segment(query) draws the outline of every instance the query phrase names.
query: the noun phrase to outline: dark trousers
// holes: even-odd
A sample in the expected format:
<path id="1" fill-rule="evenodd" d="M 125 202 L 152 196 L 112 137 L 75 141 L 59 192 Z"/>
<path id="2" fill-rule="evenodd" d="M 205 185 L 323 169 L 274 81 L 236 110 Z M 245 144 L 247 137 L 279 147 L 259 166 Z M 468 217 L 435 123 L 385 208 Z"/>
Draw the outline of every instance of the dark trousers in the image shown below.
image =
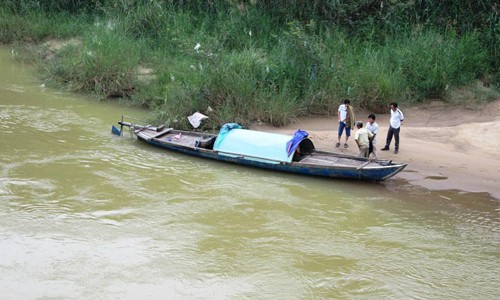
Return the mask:
<path id="1" fill-rule="evenodd" d="M 389 147 L 391 143 L 393 135 L 395 139 L 395 150 L 398 150 L 399 148 L 399 138 L 400 128 L 394 128 L 391 126 L 389 126 L 389 128 L 386 141 L 386 148 L 390 148 Z"/>

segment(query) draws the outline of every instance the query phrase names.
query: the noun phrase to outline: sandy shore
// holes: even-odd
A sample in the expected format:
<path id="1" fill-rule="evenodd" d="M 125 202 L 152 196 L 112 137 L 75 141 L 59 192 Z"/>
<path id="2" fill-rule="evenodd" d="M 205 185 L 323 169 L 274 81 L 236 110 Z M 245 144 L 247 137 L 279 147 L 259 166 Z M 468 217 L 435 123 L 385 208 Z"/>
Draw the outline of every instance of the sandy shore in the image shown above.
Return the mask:
<path id="1" fill-rule="evenodd" d="M 378 151 L 379 157 L 408 163 L 408 167 L 396 176 L 404 179 L 411 184 L 434 190 L 448 190 L 453 189 L 469 192 L 488 193 L 496 199 L 500 199 L 500 99 L 474 110 L 450 107 L 440 102 L 433 102 L 424 106 L 408 107 L 400 106 L 406 117 L 400 133 L 400 147 L 398 155 L 393 153 L 394 140 L 391 145 L 391 151 Z M 354 138 L 354 132 L 349 140 L 347 149 L 334 147 L 337 137 L 337 117 L 333 116 L 329 118 L 310 118 L 302 119 L 288 126 L 280 128 L 275 128 L 264 125 L 256 125 L 251 128 L 260 130 L 287 133 L 292 133 L 298 128 L 308 131 L 317 149 L 332 151 L 339 151 L 357 156 L 358 152 Z M 378 149 L 382 148 L 385 143 L 390 115 L 386 114 L 377 115 L 377 121 L 380 127 L 378 138 Z M 358 112 L 356 114 L 357 119 L 366 122 L 368 112 Z M 343 135 L 342 143 L 346 140 Z"/>

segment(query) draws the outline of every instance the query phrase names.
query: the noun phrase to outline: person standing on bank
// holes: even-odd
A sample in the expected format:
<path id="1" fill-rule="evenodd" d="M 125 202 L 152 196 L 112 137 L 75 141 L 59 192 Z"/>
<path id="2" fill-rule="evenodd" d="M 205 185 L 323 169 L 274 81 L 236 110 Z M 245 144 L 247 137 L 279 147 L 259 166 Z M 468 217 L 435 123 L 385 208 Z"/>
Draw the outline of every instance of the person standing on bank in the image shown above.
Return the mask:
<path id="1" fill-rule="evenodd" d="M 363 127 L 363 122 L 360 121 L 356 123 L 357 130 L 355 134 L 355 140 L 358 146 L 360 152 L 358 157 L 362 157 L 369 158 L 369 142 L 374 136 L 368 129 L 364 128 Z"/>
<path id="2" fill-rule="evenodd" d="M 402 112 L 398 107 L 398 105 L 396 102 L 392 102 L 390 106 L 391 110 L 391 113 L 390 124 L 387 136 L 386 143 L 385 147 L 380 150 L 385 151 L 389 150 L 389 149 L 392 139 L 393 135 L 395 139 L 395 149 L 394 153 L 397 154 L 399 150 L 399 138 L 400 128 L 404 120 L 404 116 Z"/>
<path id="3" fill-rule="evenodd" d="M 371 139 L 370 141 L 371 147 L 371 151 L 369 151 L 369 157 L 371 153 L 372 154 L 373 154 L 374 159 L 378 159 L 376 151 L 376 144 L 377 140 L 376 137 L 378 133 L 379 127 L 378 123 L 376 122 L 375 121 L 376 117 L 373 113 L 368 116 L 368 121 L 365 126 L 367 130 L 369 130 L 373 135 L 372 141 Z"/>
<path id="4" fill-rule="evenodd" d="M 341 137 L 345 127 L 346 137 L 344 145 L 344 149 L 348 147 L 348 140 L 351 134 L 351 129 L 355 121 L 354 114 L 353 110 L 350 104 L 350 99 L 345 99 L 343 103 L 339 106 L 338 111 L 338 120 L 339 124 L 338 131 L 338 141 L 335 146 L 340 147 Z"/>

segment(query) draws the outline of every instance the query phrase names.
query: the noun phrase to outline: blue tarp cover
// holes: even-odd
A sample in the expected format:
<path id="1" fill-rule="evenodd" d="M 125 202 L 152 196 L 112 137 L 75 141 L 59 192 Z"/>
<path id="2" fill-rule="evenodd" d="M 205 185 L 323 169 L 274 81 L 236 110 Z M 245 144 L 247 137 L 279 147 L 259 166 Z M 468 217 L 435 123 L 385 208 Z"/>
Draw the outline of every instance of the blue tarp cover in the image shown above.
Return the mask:
<path id="1" fill-rule="evenodd" d="M 214 149 L 218 148 L 220 144 L 225 138 L 225 137 L 228 133 L 230 131 L 233 129 L 241 129 L 242 127 L 240 124 L 236 123 L 227 123 L 223 125 L 220 130 L 217 138 L 214 144 Z"/>
<path id="2" fill-rule="evenodd" d="M 308 137 L 308 132 L 298 129 L 294 134 L 291 140 L 288 141 L 286 147 L 287 145 L 287 153 L 289 156 L 292 155 L 295 150 L 300 143 L 304 138 Z"/>
<path id="3" fill-rule="evenodd" d="M 304 136 L 299 140 L 292 141 L 295 136 L 242 129 L 232 129 L 226 132 L 225 130 L 223 135 L 219 134 L 214 146 L 214 150 L 218 150 L 220 155 L 224 155 L 237 157 L 241 155 L 245 156 L 245 159 L 275 163 L 286 162 L 291 163 L 293 156 L 288 154 L 289 149 L 292 154 Z M 292 143 L 292 147 L 288 147 L 290 142 Z"/>

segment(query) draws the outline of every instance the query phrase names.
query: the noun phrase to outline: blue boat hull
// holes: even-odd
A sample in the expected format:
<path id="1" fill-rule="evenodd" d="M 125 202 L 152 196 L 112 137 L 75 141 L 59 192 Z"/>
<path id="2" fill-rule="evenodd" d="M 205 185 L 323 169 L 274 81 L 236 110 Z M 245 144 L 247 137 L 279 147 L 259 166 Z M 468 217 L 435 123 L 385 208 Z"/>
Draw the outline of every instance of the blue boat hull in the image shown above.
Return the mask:
<path id="1" fill-rule="evenodd" d="M 339 166 L 333 167 L 318 166 L 295 163 L 272 163 L 252 160 L 242 157 L 233 157 L 225 155 L 221 155 L 216 151 L 200 148 L 184 147 L 163 142 L 153 139 L 144 139 L 138 136 L 139 139 L 157 147 L 193 156 L 225 162 L 275 171 L 321 177 L 338 178 L 375 181 L 381 181 L 390 178 L 402 170 L 407 164 L 389 164 L 385 166 L 381 166 L 376 168 L 366 168 L 344 167 Z M 359 160 L 366 161 L 365 159 L 359 158 Z"/>

